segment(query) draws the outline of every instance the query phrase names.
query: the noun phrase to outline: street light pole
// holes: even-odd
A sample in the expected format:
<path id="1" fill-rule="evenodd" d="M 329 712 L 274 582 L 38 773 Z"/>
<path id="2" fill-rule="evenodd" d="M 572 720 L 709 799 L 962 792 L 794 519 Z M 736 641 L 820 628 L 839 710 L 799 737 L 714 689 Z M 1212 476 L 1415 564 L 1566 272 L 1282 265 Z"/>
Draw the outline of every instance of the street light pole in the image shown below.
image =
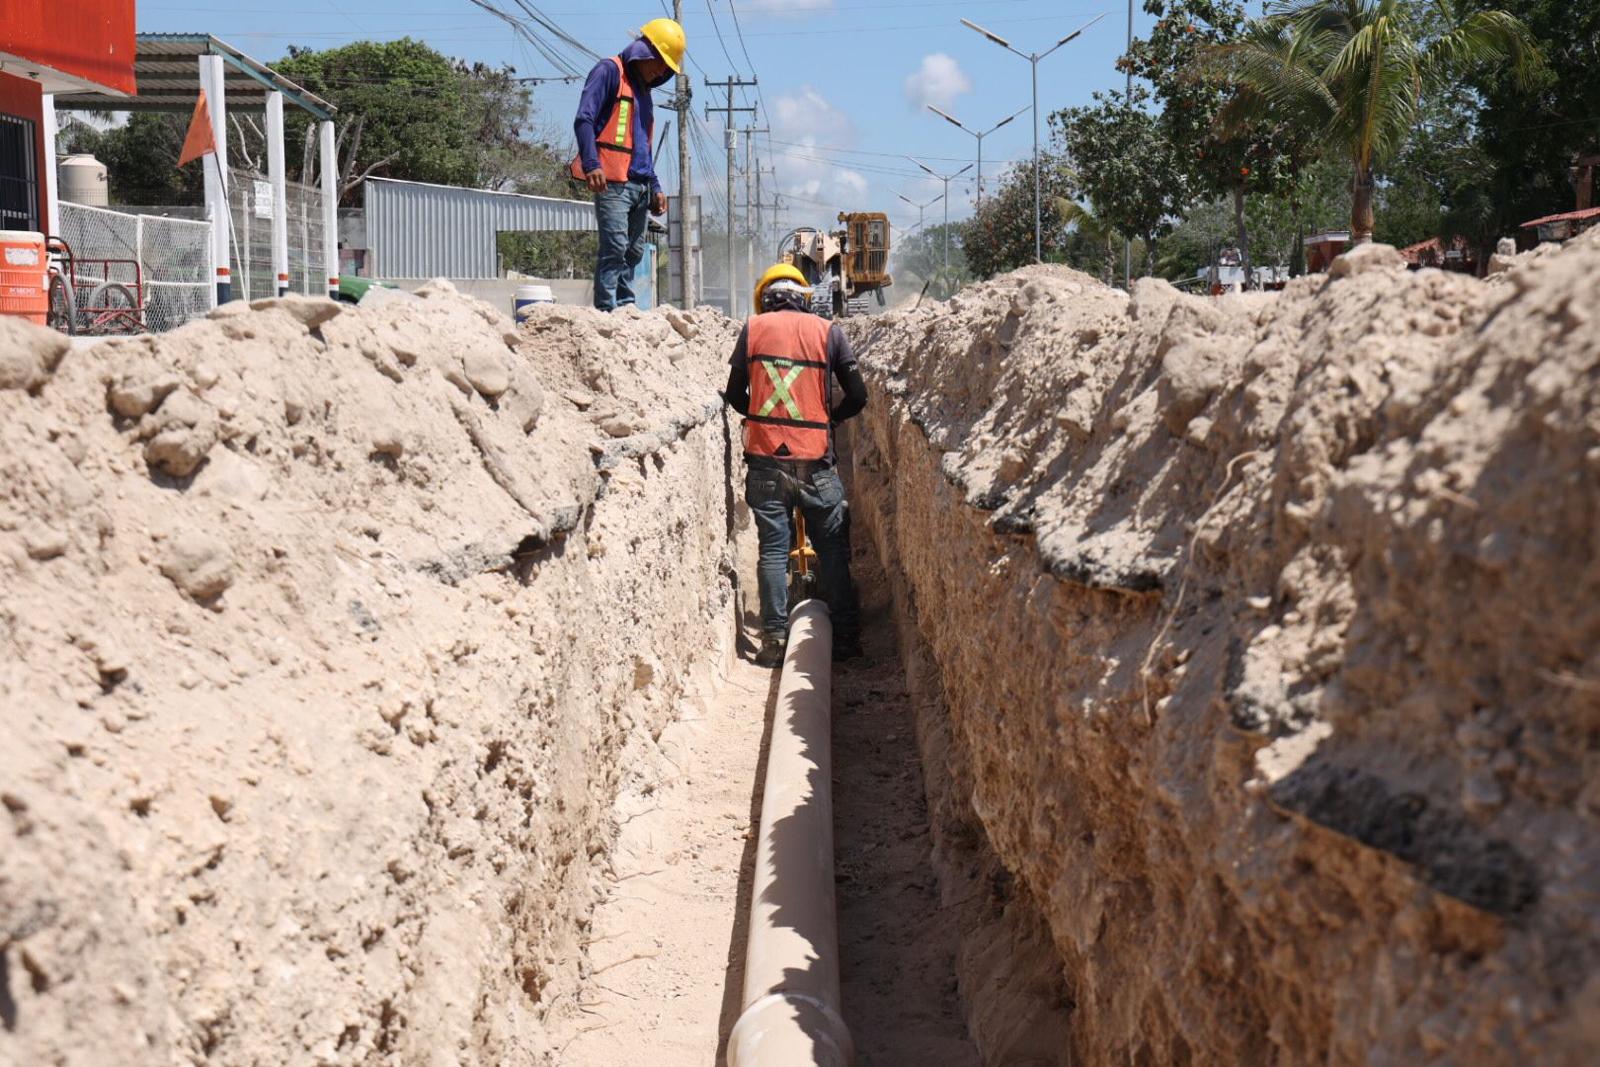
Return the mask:
<path id="1" fill-rule="evenodd" d="M 924 222 L 923 215 L 925 208 L 944 199 L 943 193 L 924 203 L 920 204 L 910 199 L 902 194 L 897 193 L 897 197 L 909 205 L 917 208 L 919 212 L 919 221 L 917 227 L 918 229 L 922 228 Z"/>
<path id="2" fill-rule="evenodd" d="M 942 196 L 944 200 L 944 232 L 943 236 L 944 252 L 944 267 L 947 275 L 949 268 L 949 182 L 973 168 L 973 164 L 968 164 L 959 170 L 947 176 L 937 173 L 920 161 L 908 155 L 907 159 L 915 164 L 930 175 L 944 183 L 944 188 Z"/>
<path id="3" fill-rule="evenodd" d="M 981 207 L 982 191 L 982 148 L 983 138 L 1008 124 L 1030 108 L 1023 108 L 1003 119 L 987 130 L 979 132 L 967 127 L 953 116 L 930 104 L 928 109 L 975 138 L 977 143 L 976 177 L 977 189 L 977 204 Z"/>
<path id="4" fill-rule="evenodd" d="M 1040 169 L 1038 96 L 1037 91 L 1037 69 L 1039 61 L 1076 38 L 1105 16 L 1103 12 L 1041 53 L 1025 53 L 1014 47 L 1005 39 L 964 18 L 960 19 L 961 23 L 995 43 L 1030 62 L 1032 70 L 1033 128 L 1033 158 L 1035 205 L 1035 261 L 1042 261 L 1042 199 Z"/>

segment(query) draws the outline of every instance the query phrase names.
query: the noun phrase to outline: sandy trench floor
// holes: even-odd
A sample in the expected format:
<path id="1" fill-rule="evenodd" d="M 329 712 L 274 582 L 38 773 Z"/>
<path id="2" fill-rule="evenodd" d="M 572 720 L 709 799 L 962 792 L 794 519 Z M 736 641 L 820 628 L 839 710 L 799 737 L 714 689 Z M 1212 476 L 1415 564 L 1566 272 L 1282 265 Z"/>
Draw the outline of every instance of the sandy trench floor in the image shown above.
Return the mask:
<path id="1" fill-rule="evenodd" d="M 624 822 L 614 855 L 615 883 L 594 916 L 589 949 L 595 970 L 565 1031 L 557 1036 L 558 1063 L 579 1067 L 645 1062 L 662 1067 L 720 1064 L 739 1009 L 747 912 L 768 729 L 779 675 L 750 664 L 751 642 L 740 640 L 740 654 L 712 690 L 693 699 L 660 741 L 677 773 L 647 794 L 629 796 L 618 809 Z M 865 658 L 835 669 L 833 677 L 835 865 L 843 1008 L 862 1067 L 962 1067 L 979 1062 L 962 1023 L 954 976 L 955 929 L 940 922 L 911 709 L 895 644 L 883 571 L 858 538 L 853 566 L 862 601 Z M 746 617 L 744 632 L 754 633 L 754 618 Z"/>

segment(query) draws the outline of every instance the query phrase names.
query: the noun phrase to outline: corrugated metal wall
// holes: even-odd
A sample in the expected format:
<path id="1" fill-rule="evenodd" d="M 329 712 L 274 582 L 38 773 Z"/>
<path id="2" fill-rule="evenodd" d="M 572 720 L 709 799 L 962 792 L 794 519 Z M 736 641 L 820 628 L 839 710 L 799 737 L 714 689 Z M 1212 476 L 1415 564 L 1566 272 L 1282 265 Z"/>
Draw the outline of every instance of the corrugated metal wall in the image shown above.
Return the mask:
<path id="1" fill-rule="evenodd" d="M 497 278 L 496 239 L 497 232 L 591 231 L 596 227 L 593 203 L 374 178 L 364 182 L 365 219 L 369 254 L 367 271 L 377 278 Z"/>

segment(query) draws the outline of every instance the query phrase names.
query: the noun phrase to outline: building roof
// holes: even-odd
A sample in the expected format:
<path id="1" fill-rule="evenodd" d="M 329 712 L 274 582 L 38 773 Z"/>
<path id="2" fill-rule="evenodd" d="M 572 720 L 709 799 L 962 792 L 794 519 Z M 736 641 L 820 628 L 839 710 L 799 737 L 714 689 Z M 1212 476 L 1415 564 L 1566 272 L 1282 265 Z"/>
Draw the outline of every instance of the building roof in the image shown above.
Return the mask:
<path id="1" fill-rule="evenodd" d="M 1442 259 L 1447 258 L 1465 258 L 1469 261 L 1475 259 L 1470 246 L 1463 236 L 1457 235 L 1451 238 L 1448 246 L 1438 237 L 1432 237 L 1400 249 L 1401 256 L 1411 263 L 1421 263 L 1426 258 Z"/>
<path id="2" fill-rule="evenodd" d="M 1350 232 L 1346 230 L 1337 230 L 1333 231 L 1325 231 L 1305 236 L 1304 245 L 1310 245 L 1328 243 L 1349 242 L 1351 238 Z"/>
<path id="3" fill-rule="evenodd" d="M 209 34 L 140 33 L 136 37 L 134 68 L 138 94 L 132 98 L 103 93 L 74 93 L 56 96 L 55 106 L 59 110 L 147 111 L 190 112 L 199 96 L 198 57 L 214 54 L 223 58 L 226 108 L 237 111 L 264 111 L 268 93 L 275 90 L 284 93 L 285 102 L 321 119 L 329 119 L 338 110 L 334 105 L 309 92 L 257 60 Z"/>
<path id="4" fill-rule="evenodd" d="M 1567 221 L 1578 221 L 1591 218 L 1600 217 L 1600 206 L 1546 216 L 1523 223 L 1520 228 L 1530 228 L 1551 223 Z"/>

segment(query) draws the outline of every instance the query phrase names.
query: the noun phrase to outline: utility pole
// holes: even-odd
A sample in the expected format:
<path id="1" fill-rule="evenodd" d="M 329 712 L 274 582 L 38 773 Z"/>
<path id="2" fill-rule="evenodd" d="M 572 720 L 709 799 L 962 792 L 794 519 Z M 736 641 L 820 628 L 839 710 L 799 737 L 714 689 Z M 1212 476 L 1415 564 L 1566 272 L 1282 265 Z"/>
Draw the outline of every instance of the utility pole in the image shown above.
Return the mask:
<path id="1" fill-rule="evenodd" d="M 720 112 L 725 114 L 724 141 L 727 155 L 726 174 L 726 241 L 728 308 L 730 317 L 737 317 L 737 292 L 734 254 L 735 240 L 735 200 L 736 132 L 733 125 L 734 113 L 741 112 L 755 113 L 755 107 L 734 107 L 734 93 L 737 88 L 755 85 L 756 81 L 732 77 L 720 82 L 706 81 L 707 88 L 726 88 L 727 106 L 714 108 L 708 103 L 706 109 L 708 119 L 712 113 Z"/>
<path id="2" fill-rule="evenodd" d="M 693 275 L 694 265 L 691 228 L 692 180 L 689 127 L 691 119 L 692 82 L 688 75 L 680 73 L 676 79 L 676 108 L 678 115 L 677 148 L 679 177 L 679 228 L 680 232 L 679 275 L 682 290 L 681 300 L 684 311 L 694 308 L 697 290 L 696 281 Z M 682 0 L 673 0 L 674 20 L 682 24 Z"/>
<path id="3" fill-rule="evenodd" d="M 754 149 L 754 134 L 770 131 L 751 126 L 744 128 L 745 140 L 746 227 L 747 239 L 746 274 L 747 280 L 756 278 L 755 243 L 757 231 L 756 221 L 759 215 L 759 176 Z M 751 307 L 752 313 L 759 312 L 759 308 Z"/>
<path id="4" fill-rule="evenodd" d="M 1032 69 L 1033 155 L 1035 206 L 1035 243 L 1036 261 L 1042 261 L 1042 206 L 1037 77 L 1038 65 L 1040 61 L 1077 37 L 1105 16 L 1103 12 L 1041 53 L 1025 53 L 1012 46 L 1007 40 L 964 18 L 960 19 L 961 23 L 1011 52 L 1029 61 Z"/>
<path id="5" fill-rule="evenodd" d="M 757 176 L 757 202 L 758 222 L 764 249 L 772 249 L 778 234 L 778 222 L 781 205 L 778 189 L 776 167 L 758 167 Z M 764 174 L 772 178 L 772 199 L 767 202 L 761 192 L 761 179 Z M 770 208 L 771 214 L 763 224 L 761 212 Z"/>

